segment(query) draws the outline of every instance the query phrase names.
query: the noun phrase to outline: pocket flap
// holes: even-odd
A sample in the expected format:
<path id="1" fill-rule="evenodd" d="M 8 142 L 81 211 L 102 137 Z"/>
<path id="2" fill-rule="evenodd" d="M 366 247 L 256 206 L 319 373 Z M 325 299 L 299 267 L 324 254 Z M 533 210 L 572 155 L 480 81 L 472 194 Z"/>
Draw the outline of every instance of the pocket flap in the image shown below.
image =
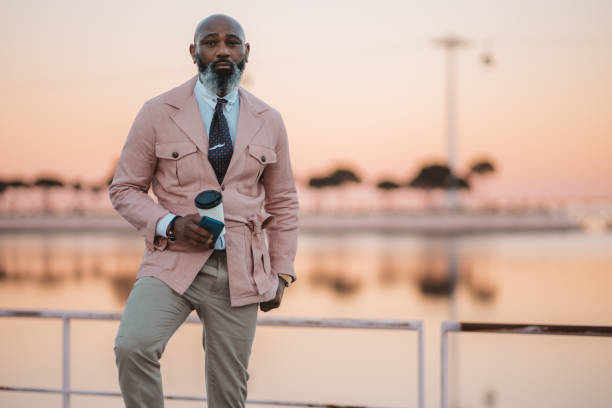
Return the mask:
<path id="1" fill-rule="evenodd" d="M 155 148 L 156 157 L 161 158 L 174 160 L 178 160 L 186 155 L 196 152 L 197 148 L 195 144 L 186 141 L 184 142 L 176 142 L 156 143 Z"/>
<path id="2" fill-rule="evenodd" d="M 271 148 L 265 146 L 255 145 L 252 144 L 248 146 L 249 154 L 255 159 L 263 165 L 272 163 L 276 163 L 276 159 L 277 160 L 275 151 Z"/>

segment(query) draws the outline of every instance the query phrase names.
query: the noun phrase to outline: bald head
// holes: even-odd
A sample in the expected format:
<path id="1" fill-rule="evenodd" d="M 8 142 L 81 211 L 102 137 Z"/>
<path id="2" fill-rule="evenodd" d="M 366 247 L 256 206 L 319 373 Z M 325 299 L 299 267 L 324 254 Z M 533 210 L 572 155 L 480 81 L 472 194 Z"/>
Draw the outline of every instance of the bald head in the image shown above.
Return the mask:
<path id="1" fill-rule="evenodd" d="M 244 42 L 245 38 L 244 30 L 238 21 L 231 17 L 223 14 L 214 14 L 202 20 L 197 26 L 194 33 L 194 43 L 197 43 L 199 38 L 203 37 L 211 33 L 215 33 L 219 31 L 219 27 L 226 27 Z"/>

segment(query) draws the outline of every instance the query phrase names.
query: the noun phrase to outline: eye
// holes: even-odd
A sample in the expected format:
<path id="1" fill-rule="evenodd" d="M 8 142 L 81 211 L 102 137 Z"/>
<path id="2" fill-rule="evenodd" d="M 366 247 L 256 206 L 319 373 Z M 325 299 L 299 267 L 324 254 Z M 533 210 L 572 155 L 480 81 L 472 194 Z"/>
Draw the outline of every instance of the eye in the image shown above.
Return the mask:
<path id="1" fill-rule="evenodd" d="M 215 45 L 216 43 L 216 41 L 214 40 L 208 40 L 204 42 L 204 45 L 207 46 L 211 47 Z"/>

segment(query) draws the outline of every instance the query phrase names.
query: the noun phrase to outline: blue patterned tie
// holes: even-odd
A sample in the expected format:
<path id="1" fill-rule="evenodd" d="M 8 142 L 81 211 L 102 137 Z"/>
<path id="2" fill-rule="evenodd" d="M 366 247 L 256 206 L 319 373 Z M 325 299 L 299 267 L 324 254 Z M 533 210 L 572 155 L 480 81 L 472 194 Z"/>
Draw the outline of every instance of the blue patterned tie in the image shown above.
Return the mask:
<path id="1" fill-rule="evenodd" d="M 222 184 L 225 175 L 229 165 L 232 156 L 233 150 L 229 128 L 225 117 L 223 114 L 223 107 L 227 100 L 221 98 L 217 98 L 217 103 L 215 107 L 215 112 L 212 119 L 209 134 L 209 147 L 208 158 L 215 172 L 219 184 Z"/>

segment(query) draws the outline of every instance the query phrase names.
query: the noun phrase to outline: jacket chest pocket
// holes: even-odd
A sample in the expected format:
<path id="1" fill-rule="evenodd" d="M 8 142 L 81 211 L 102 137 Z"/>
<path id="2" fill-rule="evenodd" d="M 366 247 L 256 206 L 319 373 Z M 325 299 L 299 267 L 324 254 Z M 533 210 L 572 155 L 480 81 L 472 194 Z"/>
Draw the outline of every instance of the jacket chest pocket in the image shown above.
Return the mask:
<path id="1" fill-rule="evenodd" d="M 195 190 L 199 190 L 201 183 L 201 171 L 200 160 L 198 156 L 197 147 L 192 142 L 176 142 L 156 143 L 155 148 L 155 153 L 158 160 L 158 165 L 159 181 L 165 189 L 171 189 L 184 191 Z"/>
<path id="2" fill-rule="evenodd" d="M 251 196 L 257 196 L 260 192 L 259 190 L 262 186 L 261 182 L 263 174 L 267 166 L 276 163 L 277 159 L 276 154 L 274 149 L 266 146 L 252 144 L 248 146 L 242 180 L 243 180 L 239 187 L 239 192 Z"/>

